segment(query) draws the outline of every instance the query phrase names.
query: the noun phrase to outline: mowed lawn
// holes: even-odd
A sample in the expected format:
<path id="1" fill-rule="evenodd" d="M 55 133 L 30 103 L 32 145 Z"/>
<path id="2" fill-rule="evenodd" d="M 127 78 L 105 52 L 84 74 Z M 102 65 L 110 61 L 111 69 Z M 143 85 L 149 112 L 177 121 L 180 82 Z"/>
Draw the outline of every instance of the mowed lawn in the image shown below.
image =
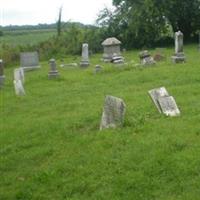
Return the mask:
<path id="1" fill-rule="evenodd" d="M 138 51 L 131 51 L 124 54 L 126 61 L 130 63 L 123 68 L 100 62 L 101 54 L 91 56 L 91 66 L 85 70 L 78 68 L 70 68 L 63 69 L 58 67 L 61 77 L 57 80 L 49 80 L 47 75 L 49 70 L 48 61 L 41 63 L 42 69 L 25 73 L 26 80 L 25 84 L 26 96 L 22 97 L 15 96 L 12 80 L 14 67 L 6 69 L 6 81 L 4 89 L 0 91 L 1 98 L 0 117 L 1 121 L 0 138 L 0 200 L 7 200 L 87 200 L 200 200 L 200 53 L 195 45 L 189 45 L 184 48 L 187 59 L 187 64 L 172 64 L 170 58 L 175 49 L 169 48 L 164 51 L 167 57 L 166 61 L 159 63 L 154 67 L 141 68 L 134 65 L 139 62 Z M 124 127 L 120 129 L 99 131 L 99 127 L 105 95 L 107 94 L 119 97 L 125 101 L 127 108 Z M 163 86 L 165 86 L 171 95 L 174 96 L 181 111 L 181 117 L 171 118 L 159 114 L 148 95 L 148 90 Z M 104 66 L 104 71 L 100 74 L 94 75 L 93 70 L 96 63 Z M 66 57 L 65 62 L 80 62 L 80 57 Z M 59 66 L 61 61 L 57 60 Z"/>

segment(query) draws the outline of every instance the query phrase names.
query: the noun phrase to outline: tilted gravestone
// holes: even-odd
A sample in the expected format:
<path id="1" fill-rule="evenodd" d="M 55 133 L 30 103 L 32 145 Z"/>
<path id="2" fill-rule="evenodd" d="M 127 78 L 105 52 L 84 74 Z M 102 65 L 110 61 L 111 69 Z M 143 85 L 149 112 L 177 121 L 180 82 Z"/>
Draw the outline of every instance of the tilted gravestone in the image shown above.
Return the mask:
<path id="1" fill-rule="evenodd" d="M 20 67 L 20 68 L 15 69 L 14 72 L 14 79 L 15 81 L 20 80 L 21 80 L 23 84 L 25 81 L 24 72 L 23 68 Z"/>
<path id="2" fill-rule="evenodd" d="M 168 116 L 179 116 L 180 114 L 180 110 L 178 108 L 174 98 L 171 96 L 169 94 L 165 88 L 163 87 L 159 88 L 158 88 L 151 90 L 148 92 L 150 96 L 157 108 L 159 112 L 164 114 Z"/>
<path id="3" fill-rule="evenodd" d="M 50 59 L 49 63 L 50 67 L 50 70 L 48 76 L 50 79 L 53 78 L 58 78 L 59 76 L 58 69 L 57 71 L 56 63 L 55 59 Z"/>
<path id="4" fill-rule="evenodd" d="M 172 57 L 172 61 L 175 63 L 182 63 L 186 61 L 185 55 L 183 51 L 183 33 L 180 31 L 179 31 L 175 33 L 175 53 Z"/>
<path id="5" fill-rule="evenodd" d="M 25 53 L 20 53 L 20 66 L 26 71 L 32 70 L 40 68 L 39 61 L 39 57 L 37 52 L 23 52 Z"/>
<path id="6" fill-rule="evenodd" d="M 21 96 L 25 95 L 25 91 L 21 80 L 14 80 L 14 83 L 13 81 L 16 95 Z"/>
<path id="7" fill-rule="evenodd" d="M 100 130 L 107 129 L 107 128 L 111 128 L 122 127 L 123 126 L 124 118 L 126 107 L 126 106 L 123 100 L 117 97 L 110 96 L 106 96 L 105 101 L 104 108 L 103 112 L 100 126 Z"/>
<path id="8" fill-rule="evenodd" d="M 88 44 L 84 43 L 82 46 L 82 59 L 80 63 L 80 66 L 83 67 L 88 67 L 89 65 L 89 57 Z"/>
<path id="9" fill-rule="evenodd" d="M 4 84 L 5 79 L 4 70 L 4 64 L 2 59 L 0 59 L 0 89 Z"/>
<path id="10" fill-rule="evenodd" d="M 23 84 L 25 80 L 24 76 L 24 72 L 23 68 L 20 67 L 20 68 L 15 69 L 14 72 L 14 82 L 13 80 L 16 95 L 21 96 L 25 95 L 25 91 L 23 85 Z"/>

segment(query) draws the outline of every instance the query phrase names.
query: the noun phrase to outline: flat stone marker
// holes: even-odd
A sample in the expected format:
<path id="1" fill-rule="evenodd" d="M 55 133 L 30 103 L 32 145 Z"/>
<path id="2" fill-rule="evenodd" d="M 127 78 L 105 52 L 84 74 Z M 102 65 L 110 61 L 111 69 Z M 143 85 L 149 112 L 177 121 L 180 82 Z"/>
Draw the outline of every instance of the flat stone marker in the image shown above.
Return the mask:
<path id="1" fill-rule="evenodd" d="M 109 96 L 106 96 L 105 101 L 104 108 L 103 112 L 100 126 L 100 130 L 107 129 L 107 128 L 111 128 L 122 127 L 123 126 L 124 118 L 126 107 L 126 106 L 123 100 L 117 97 L 111 96 L 107 95 Z"/>
<path id="2" fill-rule="evenodd" d="M 4 70 L 4 64 L 2 59 L 0 59 L 0 89 L 4 84 L 5 79 Z"/>
<path id="3" fill-rule="evenodd" d="M 17 96 L 24 96 L 25 95 L 25 91 L 21 80 L 14 80 L 13 82 L 14 84 L 15 92 Z"/>
<path id="4" fill-rule="evenodd" d="M 178 108 L 174 98 L 171 96 L 170 96 L 165 87 L 160 87 L 162 88 L 158 88 L 148 91 L 148 92 L 155 105 L 160 113 L 162 113 L 168 116 L 176 116 L 180 115 L 180 112 Z"/>
<path id="5" fill-rule="evenodd" d="M 88 67 L 89 65 L 89 57 L 88 44 L 86 43 L 85 42 L 82 46 L 82 59 L 80 65 L 82 67 Z"/>
<path id="6" fill-rule="evenodd" d="M 25 53 L 20 53 L 20 65 L 25 71 L 34 70 L 40 68 L 39 61 L 39 57 L 37 52 L 23 52 Z"/>
<path id="7" fill-rule="evenodd" d="M 167 96 L 169 97 L 163 97 L 159 98 L 159 100 L 158 101 L 163 113 L 167 116 L 171 116 L 172 117 L 181 115 L 180 114 L 180 110 L 178 109 L 175 99 L 171 96 Z"/>
<path id="8" fill-rule="evenodd" d="M 20 67 L 20 68 L 15 69 L 14 72 L 14 80 L 16 81 L 21 80 L 23 84 L 25 82 L 24 71 L 24 69 Z"/>
<path id="9" fill-rule="evenodd" d="M 55 59 L 50 59 L 49 63 L 50 67 L 50 70 L 48 76 L 50 79 L 53 78 L 58 78 L 59 76 L 59 74 L 57 70 L 56 63 Z"/>

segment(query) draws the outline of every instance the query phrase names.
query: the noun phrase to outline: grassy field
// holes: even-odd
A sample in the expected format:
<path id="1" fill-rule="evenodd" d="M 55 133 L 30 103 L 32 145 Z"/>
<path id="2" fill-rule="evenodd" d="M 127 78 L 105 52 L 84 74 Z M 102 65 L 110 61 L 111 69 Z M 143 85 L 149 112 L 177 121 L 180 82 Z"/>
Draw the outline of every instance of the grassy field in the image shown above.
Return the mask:
<path id="1" fill-rule="evenodd" d="M 170 58 L 174 51 L 173 49 L 166 49 L 167 61 L 159 63 L 154 67 L 148 68 L 135 67 L 133 63 L 138 63 L 138 51 L 125 52 L 124 56 L 130 64 L 121 69 L 108 64 L 100 63 L 101 55 L 95 55 L 91 57 L 91 66 L 85 70 L 77 68 L 59 69 L 61 76 L 59 80 L 48 80 L 48 62 L 41 63 L 42 69 L 25 74 L 26 80 L 25 84 L 26 96 L 22 97 L 15 97 L 12 80 L 14 68 L 6 69 L 6 81 L 4 89 L 0 91 L 1 99 L 0 115 L 1 123 L 0 146 L 0 200 L 60 200 L 64 199 L 69 200 L 164 200 L 199 200 L 200 196 L 200 80 L 200 54 L 195 46 L 189 45 L 184 49 L 188 59 L 186 64 L 172 64 Z M 124 99 L 127 109 L 124 128 L 120 129 L 99 131 L 99 127 L 104 98 L 108 94 Z M 181 116 L 176 118 L 169 118 L 159 114 L 148 95 L 146 91 L 161 86 L 165 86 L 171 95 L 174 96 L 181 111 Z M 104 73 L 94 75 L 93 71 L 95 63 L 104 66 Z M 67 57 L 64 62 L 79 62 L 81 58 L 73 57 Z"/>
<path id="2" fill-rule="evenodd" d="M 40 42 L 47 40 L 51 37 L 56 34 L 56 30 L 50 29 L 45 30 L 45 29 L 43 30 L 35 30 L 29 31 L 31 30 L 8 31 L 4 32 L 4 36 L 2 37 L 0 37 L 0 43 L 3 44 L 3 43 L 15 46 L 20 45 L 34 45 L 39 43 Z"/>

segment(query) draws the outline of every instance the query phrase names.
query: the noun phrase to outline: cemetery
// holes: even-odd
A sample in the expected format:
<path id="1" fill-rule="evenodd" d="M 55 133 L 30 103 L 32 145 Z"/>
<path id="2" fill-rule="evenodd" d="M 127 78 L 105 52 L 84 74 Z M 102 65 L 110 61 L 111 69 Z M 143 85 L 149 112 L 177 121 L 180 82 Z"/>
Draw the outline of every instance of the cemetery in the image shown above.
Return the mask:
<path id="1" fill-rule="evenodd" d="M 124 34 L 113 34 L 109 26 L 110 34 L 105 34 L 100 40 L 94 41 L 100 50 L 96 51 L 93 42 L 86 37 L 80 37 L 79 51 L 70 54 L 61 47 L 61 43 L 66 42 L 66 45 L 72 45 L 74 41 L 67 41 L 57 38 L 57 44 L 44 42 L 45 49 L 35 47 L 18 49 L 15 62 L 8 62 L 10 57 L 0 54 L 0 172 L 0 199 L 27 200 L 52 199 L 87 200 L 108 200 L 199 200 L 200 192 L 199 188 L 200 144 L 200 91 L 200 34 L 195 43 L 188 43 L 183 40 L 187 37 L 180 29 L 173 32 L 172 43 L 151 46 L 144 37 L 145 44 L 137 48 L 128 48 L 129 33 L 126 31 L 126 37 L 120 37 Z M 113 1 L 120 10 L 123 4 Z M 55 45 L 63 51 L 62 53 L 54 49 Z"/>

